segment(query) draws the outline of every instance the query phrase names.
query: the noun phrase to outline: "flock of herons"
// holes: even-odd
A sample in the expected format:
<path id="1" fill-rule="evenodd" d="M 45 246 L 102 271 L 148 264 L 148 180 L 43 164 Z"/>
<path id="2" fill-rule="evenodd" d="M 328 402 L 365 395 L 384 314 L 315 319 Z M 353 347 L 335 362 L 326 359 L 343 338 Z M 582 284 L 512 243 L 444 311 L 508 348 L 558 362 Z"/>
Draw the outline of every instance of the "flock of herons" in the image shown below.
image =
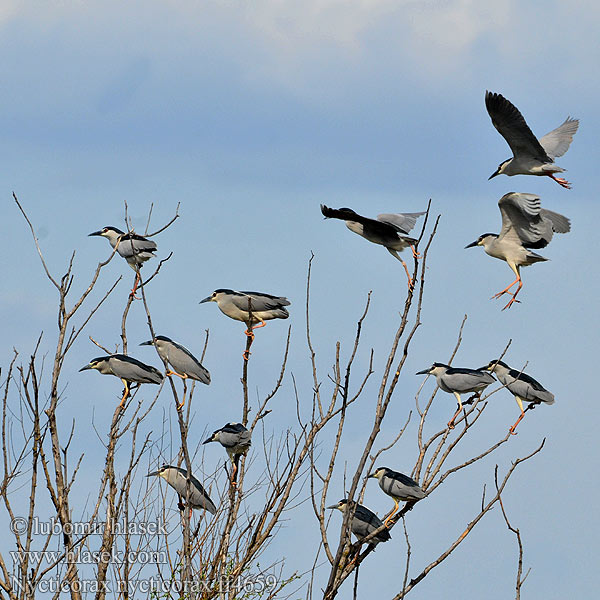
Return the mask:
<path id="1" fill-rule="evenodd" d="M 466 248 L 481 246 L 488 255 L 504 260 L 515 274 L 516 280 L 491 298 L 511 296 L 503 311 L 515 303 L 522 286 L 520 268 L 547 259 L 533 251 L 548 246 L 554 233 L 567 233 L 570 229 L 570 219 L 541 207 L 540 197 L 534 194 L 510 192 L 504 195 L 498 203 L 502 219 L 501 233 L 484 233 Z M 498 175 L 532 175 L 549 177 L 565 188 L 570 189 L 569 182 L 555 175 L 565 170 L 553 163 L 568 150 L 580 122 L 569 117 L 560 126 L 539 139 L 535 137 L 519 110 L 501 94 L 486 92 L 485 104 L 494 126 L 510 146 L 513 156 L 500 164 L 490 179 Z M 497 380 L 516 398 L 521 414 L 510 430 L 511 435 L 528 410 L 541 403 L 552 404 L 555 396 L 532 377 L 500 360 L 493 360 L 484 367 L 474 369 L 452 367 L 438 362 L 417 374 L 434 375 L 439 387 L 456 398 L 459 407 L 447 426 L 452 429 L 465 404 L 480 396 L 484 389 Z M 351 530 L 360 540 L 379 529 L 368 541 L 373 545 L 391 538 L 387 528 L 401 501 L 415 503 L 427 495 L 412 478 L 386 467 L 381 467 L 368 476 L 377 479 L 382 490 L 394 500 L 394 508 L 383 523 L 372 511 L 358 503 L 344 499 L 329 508 L 352 512 Z M 407 268 L 399 253 L 410 247 L 417 258 L 416 240 L 408 235 L 422 213 L 381 214 L 375 219 L 364 217 L 347 208 L 335 209 L 320 205 L 324 217 L 343 220 L 349 229 L 373 243 L 382 245 L 403 264 L 411 288 L 413 283 Z M 257 292 L 218 289 L 200 302 L 215 302 L 224 315 L 247 324 L 246 335 L 254 339 L 253 330 L 264 326 L 267 320 L 288 318 L 288 298 Z M 93 359 L 80 370 L 92 369 L 119 377 L 125 386 L 120 406 L 130 397 L 130 384 L 161 383 L 164 375 L 157 369 L 125 354 L 113 354 Z M 106 237 L 113 248 L 137 273 L 132 295 L 140 282 L 140 266 L 153 257 L 157 247 L 155 242 L 131 231 L 124 232 L 114 227 L 106 227 L 89 235 Z M 140 345 L 153 345 L 168 368 L 165 376 L 174 375 L 210 384 L 210 375 L 189 350 L 165 336 L 158 336 Z M 215 515 L 218 511 L 199 481 L 180 467 L 165 465 L 147 476 L 156 475 L 166 480 L 178 493 L 182 508 L 184 499 L 188 498 L 190 508 L 202 508 Z M 203 443 L 218 441 L 226 450 L 232 462 L 231 485 L 236 485 L 236 473 L 239 457 L 246 454 L 251 444 L 251 433 L 241 423 L 228 423 Z M 467 401 L 463 402 L 460 395 L 474 393 Z"/>

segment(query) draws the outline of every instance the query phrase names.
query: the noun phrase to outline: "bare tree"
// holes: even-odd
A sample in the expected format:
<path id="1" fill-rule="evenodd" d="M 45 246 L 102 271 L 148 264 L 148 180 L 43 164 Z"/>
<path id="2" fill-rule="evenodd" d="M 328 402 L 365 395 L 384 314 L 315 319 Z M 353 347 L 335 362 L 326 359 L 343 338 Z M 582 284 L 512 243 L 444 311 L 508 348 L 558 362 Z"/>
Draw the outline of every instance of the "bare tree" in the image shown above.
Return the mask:
<path id="1" fill-rule="evenodd" d="M 208 466 L 199 443 L 190 444 L 189 434 L 194 418 L 195 383 L 168 376 L 149 399 L 147 385 L 128 391 L 104 430 L 72 419 L 60 400 L 71 373 L 64 372 L 65 358 L 85 330 L 91 332 L 90 340 L 109 354 L 128 351 L 128 322 L 134 306 L 140 306 L 151 337 L 156 337 L 152 313 L 152 282 L 168 264 L 170 253 L 144 281 L 136 267 L 139 297 L 128 295 L 113 334 L 118 343 L 94 331 L 95 317 L 106 300 L 115 293 L 120 277 L 100 291 L 100 274 L 115 254 L 97 265 L 80 297 L 72 299 L 74 252 L 61 278 L 51 274 L 29 218 L 15 195 L 15 201 L 31 231 L 46 279 L 58 293 L 58 322 L 51 361 L 40 355 L 41 336 L 25 362 L 17 351 L 3 374 L 2 438 L 4 474 L 0 483 L 0 499 L 13 525 L 27 512 L 23 527 L 13 527 L 12 552 L 0 554 L 0 588 L 10 600 L 34 598 L 49 578 L 57 583 L 54 598 L 69 594 L 71 598 L 152 595 L 177 598 L 285 598 L 306 584 L 306 596 L 334 599 L 349 576 L 354 575 L 354 596 L 360 586 L 359 567 L 371 555 L 378 530 L 356 543 L 350 537 L 352 510 L 345 513 L 340 532 L 328 525 L 327 499 L 342 497 L 337 481 L 343 480 L 344 497 L 363 501 L 367 476 L 379 458 L 402 438 L 414 413 L 418 420 L 415 463 L 412 474 L 429 497 L 449 478 L 492 454 L 509 439 L 509 434 L 457 464 L 451 461 L 484 412 L 489 394 L 466 403 L 455 434 L 444 428 L 426 438 L 425 427 L 435 391 L 422 407 L 419 400 L 393 440 L 381 443 L 380 432 L 421 321 L 428 255 L 436 234 L 439 216 L 430 228 L 429 209 L 419 238 L 425 244 L 421 258 L 415 253 L 412 278 L 418 285 L 409 288 L 389 350 L 361 349 L 361 334 L 369 313 L 371 294 L 367 296 L 345 364 L 340 342 L 335 346 L 333 368 L 324 376 L 311 331 L 311 274 L 314 256 L 308 261 L 305 336 L 312 375 L 310 399 L 287 371 L 293 335 L 290 327 L 280 352 L 281 360 L 269 381 L 253 380 L 252 336 L 247 336 L 240 358 L 240 420 L 252 433 L 254 451 L 239 458 L 235 482 L 225 468 Z M 516 460 L 500 480 L 496 471 L 496 495 L 482 499 L 480 510 L 446 550 L 413 575 L 411 561 L 411 543 L 404 518 L 414 505 L 410 502 L 390 519 L 390 528 L 402 519 L 407 548 L 404 583 L 395 598 L 402 598 L 454 552 L 479 521 L 499 502 L 509 529 L 516 533 L 519 545 L 518 600 L 522 583 L 522 540 L 504 512 L 501 495 L 516 467 L 540 451 L 544 443 L 527 456 Z M 298 573 L 298 566 L 269 557 L 268 548 L 283 537 L 282 525 L 292 511 L 306 511 L 311 506 L 321 538 L 310 573 Z M 349 417 L 372 381 L 381 354 L 383 359 L 369 425 L 365 427 L 363 444 L 352 470 L 341 467 Z M 95 479 L 96 488 L 83 499 L 74 492 L 76 482 L 88 468 L 89 457 L 72 449 L 78 436 L 99 441 L 105 459 Z M 185 497 L 144 477 L 160 461 L 183 467 L 188 473 Z M 295 400 L 295 423 L 276 436 L 268 425 L 273 399 L 283 393 Z M 192 474 L 201 472 L 218 514 L 191 510 Z M 154 426 L 160 397 L 168 396 L 173 410 L 164 409 L 160 432 Z M 41 534 L 34 527 L 37 518 L 58 523 L 58 528 Z M 145 234 L 152 237 L 174 224 L 180 214 L 178 206 L 173 219 L 149 235 L 151 208 Z M 455 357 L 462 339 L 464 320 L 449 362 Z M 125 205 L 125 223 L 129 232 L 133 231 Z M 201 360 L 211 339 L 207 330 Z M 141 528 L 141 524 L 157 523 L 155 530 Z M 83 559 L 93 555 L 93 565 Z M 249 394 L 256 387 L 256 399 Z"/>

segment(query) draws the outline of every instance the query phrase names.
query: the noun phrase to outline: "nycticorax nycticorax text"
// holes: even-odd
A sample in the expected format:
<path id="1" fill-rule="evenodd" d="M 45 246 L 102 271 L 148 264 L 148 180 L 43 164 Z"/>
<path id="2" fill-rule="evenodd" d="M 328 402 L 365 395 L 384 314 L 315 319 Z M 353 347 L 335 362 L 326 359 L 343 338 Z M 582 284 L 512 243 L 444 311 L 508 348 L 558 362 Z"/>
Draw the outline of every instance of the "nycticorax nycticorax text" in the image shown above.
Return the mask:
<path id="1" fill-rule="evenodd" d="M 135 383 L 139 384 L 146 383 L 159 384 L 163 381 L 163 376 L 159 370 L 152 366 L 143 363 L 129 356 L 121 354 L 114 354 L 93 359 L 86 365 L 79 370 L 80 372 L 85 370 L 92 369 L 99 371 L 102 374 L 109 374 L 120 378 L 125 387 L 120 405 L 121 407 L 130 393 L 130 384 Z"/>
<path id="2" fill-rule="evenodd" d="M 233 466 L 231 478 L 231 482 L 235 485 L 235 477 L 238 466 L 239 457 L 246 454 L 251 446 L 251 433 L 242 423 L 227 423 L 225 426 L 213 432 L 211 436 L 202 443 L 207 444 L 211 442 L 218 442 L 225 448 Z"/>
<path id="3" fill-rule="evenodd" d="M 89 236 L 101 236 L 107 238 L 112 248 L 116 248 L 117 253 L 127 261 L 127 262 L 136 273 L 136 277 L 132 292 L 133 295 L 139 283 L 140 276 L 138 268 L 142 266 L 144 262 L 155 256 L 154 253 L 158 248 L 155 242 L 132 232 L 124 232 L 117 228 L 111 226 L 107 226 L 100 230 L 89 234 Z"/>
<path id="4" fill-rule="evenodd" d="M 454 421 L 462 410 L 463 406 L 460 394 L 470 392 L 474 392 L 476 396 L 480 396 L 481 393 L 486 387 L 495 382 L 494 376 L 484 370 L 476 369 L 451 367 L 445 364 L 436 362 L 429 368 L 418 372 L 417 375 L 424 374 L 430 374 L 435 376 L 439 387 L 444 391 L 454 395 L 458 404 L 458 409 L 447 425 L 450 429 L 454 429 Z"/>
<path id="5" fill-rule="evenodd" d="M 415 503 L 425 497 L 425 493 L 414 479 L 401 473 L 385 467 L 379 467 L 367 477 L 378 479 L 379 485 L 383 492 L 392 497 L 395 503 L 394 509 L 388 516 L 385 521 L 385 526 L 399 509 L 399 501 Z"/>
<path id="6" fill-rule="evenodd" d="M 209 371 L 201 364 L 189 350 L 180 344 L 165 336 L 159 335 L 152 340 L 147 341 L 140 344 L 141 346 L 148 345 L 154 345 L 160 356 L 165 361 L 171 366 L 172 370 L 167 371 L 166 376 L 175 375 L 183 379 L 189 378 L 200 382 L 209 385 L 211 380 Z"/>
<path id="7" fill-rule="evenodd" d="M 333 218 L 345 221 L 347 228 L 371 242 L 383 246 L 397 259 L 402 263 L 408 277 L 409 287 L 412 287 L 412 279 L 409 273 L 407 266 L 398 253 L 408 247 L 412 248 L 414 256 L 417 256 L 415 246 L 418 240 L 407 235 L 414 227 L 418 218 L 426 213 L 410 213 L 382 214 L 373 219 L 361 216 L 349 208 L 334 209 L 321 204 L 321 211 L 325 218 Z"/>
<path id="8" fill-rule="evenodd" d="M 511 368 L 507 364 L 500 360 L 494 360 L 482 368 L 495 374 L 500 382 L 513 394 L 521 411 L 519 418 L 509 430 L 511 434 L 515 434 L 515 429 L 526 413 L 523 407 L 523 402 L 529 402 L 528 410 L 541 403 L 554 404 L 554 395 L 543 387 L 537 380 L 519 370 Z"/>
<path id="9" fill-rule="evenodd" d="M 503 309 L 509 308 L 516 300 L 517 295 L 523 286 L 520 274 L 520 267 L 531 265 L 548 259 L 530 250 L 547 247 L 554 233 L 566 233 L 570 231 L 570 223 L 569 219 L 557 213 L 542 208 L 539 196 L 532 194 L 511 192 L 503 196 L 498 203 L 502 217 L 502 228 L 500 234 L 487 233 L 480 235 L 478 239 L 465 247 L 468 248 L 482 246 L 488 255 L 504 260 L 515 274 L 517 279 L 499 293 L 495 294 L 492 298 L 499 298 L 505 293 L 513 297 Z M 518 283 L 518 287 L 515 293 L 509 292 L 510 288 Z"/>
<path id="10" fill-rule="evenodd" d="M 146 477 L 157 476 L 165 480 L 178 494 L 181 508 L 187 496 L 187 470 L 182 468 L 168 465 L 163 465 L 159 470 L 149 473 Z M 214 515 L 217 511 L 216 507 L 197 478 L 192 475 L 190 477 L 190 508 L 197 509 L 204 509 Z"/>
<path id="11" fill-rule="evenodd" d="M 566 153 L 578 128 L 579 121 L 568 116 L 564 123 L 538 140 L 532 132 L 519 110 L 502 95 L 486 91 L 485 100 L 487 110 L 494 126 L 507 142 L 513 153 L 513 158 L 503 161 L 489 179 L 501 174 L 511 176 L 521 174 L 543 176 L 548 176 L 565 188 L 570 189 L 570 183 L 564 179 L 555 177 L 555 173 L 564 172 L 564 169 L 554 164 L 554 159 Z"/>
<path id="12" fill-rule="evenodd" d="M 360 541 L 380 527 L 382 527 L 383 523 L 376 514 L 364 506 L 353 501 L 350 504 L 347 499 L 342 499 L 337 504 L 327 507 L 327 509 L 336 509 L 343 513 L 349 510 L 355 510 L 350 526 L 352 532 L 357 538 Z M 375 545 L 381 542 L 386 542 L 392 538 L 387 528 L 383 530 L 369 540 L 368 544 Z"/>

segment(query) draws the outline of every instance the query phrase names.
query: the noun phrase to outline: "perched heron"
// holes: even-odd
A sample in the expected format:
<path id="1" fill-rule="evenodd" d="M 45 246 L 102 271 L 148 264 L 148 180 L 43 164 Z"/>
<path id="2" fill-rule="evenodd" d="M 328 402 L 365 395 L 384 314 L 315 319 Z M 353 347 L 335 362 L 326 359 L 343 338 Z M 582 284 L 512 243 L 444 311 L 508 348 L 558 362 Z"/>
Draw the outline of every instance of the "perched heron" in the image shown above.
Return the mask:
<path id="1" fill-rule="evenodd" d="M 165 480 L 178 494 L 180 501 L 180 509 L 182 509 L 183 503 L 187 496 L 187 483 L 188 477 L 187 470 L 182 468 L 168 465 L 163 465 L 159 470 L 149 473 L 146 477 L 157 476 Z M 196 477 L 190 474 L 190 509 L 204 509 L 214 515 L 217 511 L 216 507 L 201 484 Z"/>
<path id="2" fill-rule="evenodd" d="M 460 393 L 474 392 L 475 396 L 479 396 L 486 387 L 495 382 L 494 376 L 484 370 L 452 367 L 445 364 L 436 362 L 429 368 L 418 372 L 417 375 L 426 374 L 430 374 L 435 376 L 439 387 L 445 392 L 453 394 L 457 400 L 458 404 L 458 409 L 447 425 L 450 429 L 454 429 L 454 421 L 463 408 Z"/>
<path id="3" fill-rule="evenodd" d="M 246 455 L 251 445 L 251 433 L 245 426 L 240 423 L 227 423 L 225 426 L 213 432 L 211 436 L 202 443 L 207 444 L 211 442 L 219 442 L 225 449 L 233 465 L 231 479 L 232 485 L 236 483 L 235 478 L 238 466 L 239 456 Z"/>
<path id="4" fill-rule="evenodd" d="M 385 467 L 379 467 L 367 477 L 378 479 L 379 485 L 385 494 L 391 496 L 395 503 L 394 509 L 386 519 L 384 523 L 387 526 L 390 520 L 399 508 L 399 501 L 415 503 L 425 497 L 425 493 L 418 484 L 410 477 L 401 473 Z"/>
<path id="5" fill-rule="evenodd" d="M 579 120 L 568 117 L 564 123 L 538 140 L 532 132 L 519 110 L 502 95 L 486 91 L 485 100 L 487 110 L 494 126 L 507 142 L 513 153 L 513 157 L 502 162 L 489 179 L 501 174 L 511 176 L 521 174 L 543 176 L 548 176 L 565 188 L 570 189 L 570 183 L 564 179 L 555 177 L 555 173 L 560 173 L 566 170 L 554 164 L 554 159 L 566 153 L 578 128 Z"/>
<path id="6" fill-rule="evenodd" d="M 172 369 L 166 372 L 165 376 L 175 375 L 185 380 L 189 378 L 200 382 L 209 385 L 211 380 L 209 371 L 204 367 L 200 363 L 188 349 L 167 337 L 160 335 L 151 340 L 139 344 L 142 346 L 147 345 L 154 345 L 160 357 L 170 365 Z M 185 398 L 179 406 L 181 408 L 185 402 Z"/>
<path id="7" fill-rule="evenodd" d="M 478 239 L 465 247 L 469 248 L 481 245 L 489 256 L 505 260 L 516 276 L 515 281 L 491 298 L 496 299 L 506 293 L 513 297 L 503 309 L 510 307 L 514 302 L 518 302 L 515 298 L 523 286 L 520 274 L 520 267 L 532 265 L 537 262 L 549 260 L 544 257 L 532 251 L 531 248 L 537 249 L 547 247 L 554 233 L 566 233 L 570 231 L 570 223 L 569 219 L 557 213 L 542 208 L 539 196 L 533 194 L 512 192 L 505 195 L 499 200 L 498 204 L 502 217 L 502 228 L 500 234 L 487 233 L 480 235 Z M 518 283 L 518 287 L 515 293 L 509 292 L 510 288 Z"/>
<path id="8" fill-rule="evenodd" d="M 408 247 L 412 247 L 413 255 L 417 257 L 415 246 L 418 240 L 407 236 L 414 227 L 419 217 L 425 214 L 425 212 L 411 213 L 381 214 L 374 219 L 361 216 L 349 208 L 334 209 L 321 204 L 321 211 L 325 218 L 333 218 L 345 221 L 347 228 L 371 242 L 383 246 L 397 259 L 402 263 L 408 278 L 409 287 L 412 287 L 413 283 L 406 264 L 398 253 Z"/>
<path id="9" fill-rule="evenodd" d="M 121 354 L 114 354 L 93 359 L 86 365 L 79 370 L 80 372 L 85 370 L 92 369 L 98 370 L 102 374 L 106 374 L 113 375 L 121 379 L 125 387 L 119 407 L 123 405 L 130 392 L 130 384 L 135 383 L 139 384 L 146 383 L 159 384 L 163 381 L 163 376 L 159 370 L 152 366 L 143 363 L 129 356 Z"/>
<path id="10" fill-rule="evenodd" d="M 236 291 L 229 289 L 217 289 L 208 297 L 203 299 L 199 303 L 216 302 L 220 310 L 230 318 L 244 322 L 247 326 L 246 335 L 253 340 L 255 334 L 250 330 L 266 326 L 265 321 L 273 319 L 287 319 L 289 314 L 285 307 L 291 304 L 287 298 L 259 292 L 243 291 Z M 249 358 L 244 351 L 244 359 Z"/>
<path id="11" fill-rule="evenodd" d="M 145 261 L 155 257 L 154 253 L 157 249 L 156 243 L 143 236 L 130 232 L 126 233 L 117 228 L 111 226 L 107 226 L 100 230 L 89 234 L 89 236 L 101 236 L 107 238 L 112 248 L 116 250 L 121 257 L 123 257 L 136 273 L 136 279 L 131 293 L 134 294 L 140 280 L 139 269 Z"/>
<path id="12" fill-rule="evenodd" d="M 529 402 L 528 410 L 542 403 L 550 404 L 554 404 L 554 395 L 543 387 L 540 383 L 530 376 L 523 372 L 512 368 L 500 360 L 490 361 L 490 363 L 482 368 L 495 374 L 500 382 L 513 394 L 521 411 L 519 418 L 509 430 L 511 434 L 516 435 L 515 430 L 520 421 L 524 418 L 525 412 L 523 406 L 523 402 Z"/>
<path id="13" fill-rule="evenodd" d="M 352 532 L 357 538 L 360 541 L 376 530 L 383 526 L 383 523 L 376 514 L 364 506 L 354 501 L 349 503 L 347 499 L 342 499 L 337 504 L 327 507 L 327 509 L 336 509 L 344 513 L 348 510 L 354 510 L 354 514 L 350 526 Z M 368 541 L 370 545 L 375 545 L 381 542 L 386 542 L 391 539 L 391 535 L 387 529 L 384 529 Z"/>

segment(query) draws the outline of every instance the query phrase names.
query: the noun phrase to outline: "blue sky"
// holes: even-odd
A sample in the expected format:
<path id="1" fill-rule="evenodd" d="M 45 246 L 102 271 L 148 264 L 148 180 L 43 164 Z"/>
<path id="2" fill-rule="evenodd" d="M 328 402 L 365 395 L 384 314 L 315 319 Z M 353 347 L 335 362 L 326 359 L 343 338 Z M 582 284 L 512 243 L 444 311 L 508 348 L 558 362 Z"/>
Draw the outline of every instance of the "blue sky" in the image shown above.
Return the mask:
<path id="1" fill-rule="evenodd" d="M 362 1 L 246 2 L 19 3 L 7 0 L 0 9 L 0 128 L 4 189 L 0 227 L 4 248 L 0 310 L 3 336 L 0 363 L 5 368 L 15 346 L 26 358 L 42 329 L 46 352 L 54 341 L 56 295 L 44 278 L 26 226 L 11 199 L 13 189 L 31 216 L 51 270 L 61 274 L 75 248 L 76 289 L 82 290 L 98 260 L 108 257 L 108 243 L 85 235 L 105 225 L 122 226 L 124 200 L 139 232 L 153 203 L 153 226 L 166 222 L 181 202 L 181 219 L 157 239 L 160 257 L 175 253 L 147 294 L 158 331 L 200 349 L 205 328 L 212 333 L 206 360 L 214 384 L 200 391 L 192 443 L 239 414 L 241 330 L 212 306 L 197 303 L 217 287 L 255 289 L 289 296 L 293 341 L 290 365 L 308 402 L 311 388 L 303 330 L 305 274 L 310 253 L 314 251 L 312 316 L 321 376 L 324 380 L 339 338 L 346 354 L 368 290 L 373 290 L 372 310 L 365 327 L 362 365 L 373 346 L 380 371 L 405 297 L 405 277 L 400 265 L 384 249 L 368 244 L 336 221 L 323 221 L 318 205 L 349 206 L 362 214 L 420 211 L 431 197 L 433 214 L 442 213 L 439 234 L 430 255 L 423 321 L 396 393 L 384 437 L 391 439 L 413 403 L 421 379 L 411 374 L 449 356 L 463 315 L 469 317 L 456 365 L 477 367 L 496 357 L 512 337 L 507 362 L 522 366 L 556 394 L 557 404 L 529 413 L 515 438 L 493 459 L 442 487 L 409 515 L 415 572 L 446 547 L 478 509 L 483 482 L 491 483 L 495 461 L 504 468 L 548 437 L 545 450 L 516 474 L 504 498 L 511 518 L 522 531 L 530 574 L 524 593 L 535 598 L 591 597 L 599 583 L 591 561 L 597 549 L 597 392 L 593 376 L 597 354 L 598 316 L 596 159 L 600 11 L 589 2 Z M 539 193 L 544 206 L 570 217 L 573 232 L 556 237 L 541 253 L 552 260 L 523 270 L 522 303 L 505 312 L 487 298 L 513 280 L 508 266 L 476 249 L 462 249 L 483 232 L 500 230 L 497 200 L 508 191 Z M 535 133 L 542 135 L 571 115 L 582 121 L 570 151 L 559 160 L 574 188 L 568 192 L 548 179 L 524 177 L 486 179 L 511 152 L 491 125 L 483 101 L 485 89 L 502 93 L 520 108 Z M 496 512 L 480 525 L 459 550 L 411 593 L 413 599 L 446 597 L 455 585 L 471 597 L 504 598 L 512 594 L 516 557 L 515 543 Z M 98 353 L 87 334 L 112 347 L 118 340 L 120 318 L 132 272 L 122 261 L 113 260 L 100 279 L 105 287 L 122 272 L 125 280 L 87 329 L 66 363 L 64 410 L 86 424 L 93 413 L 101 424 L 110 418 L 118 385 L 109 378 L 75 371 Z M 266 394 L 276 377 L 287 323 L 275 322 L 258 332 L 253 358 L 254 388 Z M 361 569 L 361 581 L 388 599 L 399 590 L 392 577 L 378 577 L 375 564 L 395 573 L 405 550 L 399 533 Z M 487 421 L 465 450 L 476 451 L 511 425 L 519 412 L 510 394 L 494 394 Z M 414 426 L 383 464 L 408 471 L 416 456 Z M 294 414 L 290 377 L 268 424 L 275 432 L 289 426 Z M 148 337 L 141 305 L 130 316 L 131 354 L 151 362 L 151 350 L 133 348 Z M 444 423 L 455 408 L 452 398 L 438 393 L 432 418 Z M 288 526 L 272 551 L 293 561 L 294 531 Z M 390 503 L 376 488 L 367 489 L 366 504 L 382 515 Z M 350 424 L 358 439 L 369 408 L 365 401 Z M 315 519 L 299 510 L 295 518 L 317 533 Z M 87 455 L 91 469 L 102 458 L 100 442 Z"/>

